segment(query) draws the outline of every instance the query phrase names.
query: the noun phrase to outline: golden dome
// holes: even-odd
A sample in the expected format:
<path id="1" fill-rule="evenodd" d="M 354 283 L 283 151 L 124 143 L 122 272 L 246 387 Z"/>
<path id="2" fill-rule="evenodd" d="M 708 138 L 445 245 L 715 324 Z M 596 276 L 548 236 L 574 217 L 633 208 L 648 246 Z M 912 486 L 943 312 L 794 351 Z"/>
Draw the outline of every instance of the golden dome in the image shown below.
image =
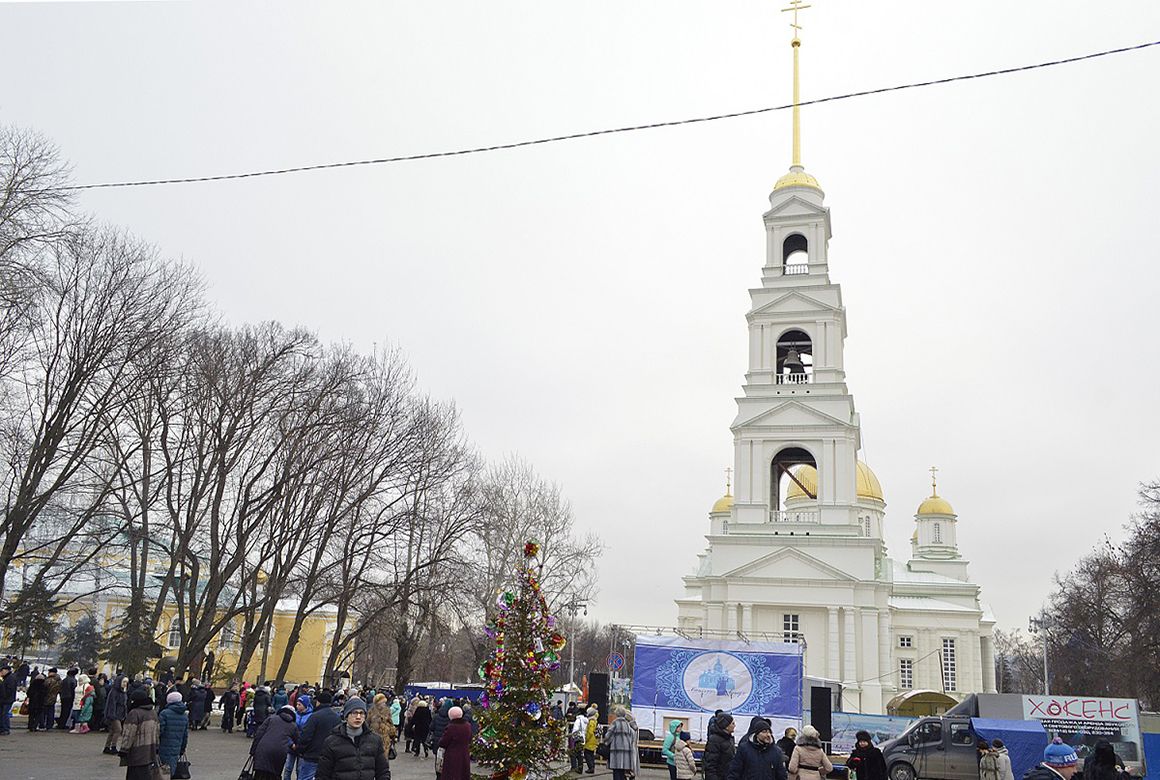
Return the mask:
<path id="1" fill-rule="evenodd" d="M 917 515 L 954 515 L 955 513 L 950 504 L 944 498 L 934 495 L 924 500 L 920 505 L 917 511 Z"/>
<path id="2" fill-rule="evenodd" d="M 715 502 L 710 513 L 726 512 L 730 511 L 734 503 L 734 497 L 727 493 Z"/>
<path id="3" fill-rule="evenodd" d="M 858 498 L 869 498 L 884 501 L 882 488 L 876 476 L 867 464 L 857 460 L 856 467 L 856 493 Z M 817 477 L 815 467 L 803 465 L 794 470 L 794 476 L 808 488 L 810 493 L 817 494 Z M 791 479 L 786 499 L 807 498 L 806 493 Z"/>
<path id="4" fill-rule="evenodd" d="M 801 166 L 793 166 L 788 172 L 778 179 L 774 187 L 775 190 L 795 186 L 802 186 L 809 187 L 820 190 L 820 186 L 817 180 L 811 175 L 805 172 Z"/>

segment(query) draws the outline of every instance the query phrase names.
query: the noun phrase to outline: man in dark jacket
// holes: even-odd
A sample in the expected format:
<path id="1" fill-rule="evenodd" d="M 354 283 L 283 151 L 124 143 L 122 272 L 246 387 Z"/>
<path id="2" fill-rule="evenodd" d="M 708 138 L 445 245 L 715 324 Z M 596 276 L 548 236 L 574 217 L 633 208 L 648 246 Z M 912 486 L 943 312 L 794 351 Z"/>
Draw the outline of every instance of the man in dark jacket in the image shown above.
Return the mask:
<path id="1" fill-rule="evenodd" d="M 346 700 L 343 709 L 344 722 L 336 726 L 326 738 L 315 775 L 316 780 L 363 780 L 369 778 L 376 780 L 390 780 L 391 775 L 385 747 L 380 736 L 365 726 L 366 714 L 366 705 L 359 697 L 353 697 Z"/>
<path id="2" fill-rule="evenodd" d="M 128 710 L 128 678 L 123 674 L 118 674 L 113 681 L 107 695 L 104 712 L 104 716 L 108 729 L 108 734 L 104 750 L 105 754 L 117 755 L 117 745 L 122 729 L 123 722 L 127 716 Z"/>
<path id="3" fill-rule="evenodd" d="M 738 746 L 727 773 L 727 780 L 787 780 L 788 774 L 784 755 L 774 742 L 771 721 L 759 716 L 751 720 L 749 730 Z"/>
<path id="4" fill-rule="evenodd" d="M 255 690 L 253 698 L 253 707 L 255 722 L 259 724 L 265 720 L 270 713 L 271 707 L 271 695 L 268 687 L 262 685 Z"/>
<path id="5" fill-rule="evenodd" d="M 318 694 L 315 709 L 301 729 L 295 752 L 299 759 L 298 764 L 299 777 L 307 780 L 316 776 L 317 767 L 327 738 L 342 721 L 340 715 L 332 706 L 332 695 L 327 691 L 323 691 Z"/>
<path id="6" fill-rule="evenodd" d="M 61 705 L 60 715 L 57 721 L 56 729 L 65 730 L 71 728 L 69 721 L 71 720 L 77 682 L 78 669 L 74 667 L 69 669 L 66 676 L 61 682 L 59 693 Z"/>
<path id="7" fill-rule="evenodd" d="M 1074 749 L 1057 737 L 1044 749 L 1043 762 L 1025 773 L 1023 780 L 1071 780 L 1077 769 L 1078 757 Z"/>
<path id="8" fill-rule="evenodd" d="M 11 709 L 16 699 L 17 687 L 17 677 L 9 665 L 0 666 L 0 735 L 8 735 L 10 731 L 10 721 Z"/>
<path id="9" fill-rule="evenodd" d="M 725 780 L 725 776 L 731 764 L 735 751 L 733 732 L 736 726 L 735 722 L 732 716 L 726 713 L 722 713 L 715 716 L 710 722 L 703 758 L 703 767 L 706 780 Z"/>
<path id="10" fill-rule="evenodd" d="M 267 718 L 257 729 L 250 749 L 255 773 L 259 776 L 271 775 L 275 777 L 281 776 L 287 762 L 290 745 L 299 740 L 293 707 L 286 706 Z"/>

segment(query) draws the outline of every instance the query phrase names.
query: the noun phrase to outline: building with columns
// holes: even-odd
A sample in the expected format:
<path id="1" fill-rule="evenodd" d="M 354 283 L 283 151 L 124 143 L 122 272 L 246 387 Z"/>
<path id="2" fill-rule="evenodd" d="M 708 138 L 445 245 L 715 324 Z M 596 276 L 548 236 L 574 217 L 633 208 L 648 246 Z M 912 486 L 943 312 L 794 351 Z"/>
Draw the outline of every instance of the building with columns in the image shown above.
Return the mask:
<path id="1" fill-rule="evenodd" d="M 832 220 L 819 184 L 800 164 L 800 125 L 794 105 L 794 165 L 774 186 L 764 218 L 767 244 L 760 286 L 750 290 L 748 369 L 733 425 L 735 483 L 709 512 L 708 545 L 677 604 L 680 630 L 713 636 L 774 637 L 805 643 L 806 675 L 842 683 L 842 710 L 881 714 L 894 696 L 916 690 L 934 690 L 958 699 L 970 692 L 995 692 L 993 619 L 957 547 L 958 518 L 932 478 L 932 495 L 918 504 L 909 557 L 905 562 L 889 557 L 884 538 L 887 505 L 881 483 L 868 465 L 859 460 L 861 421 L 846 382 L 843 353 L 848 324 L 839 285 L 831 281 L 828 251 Z M 798 39 L 793 40 L 796 104 Z"/>

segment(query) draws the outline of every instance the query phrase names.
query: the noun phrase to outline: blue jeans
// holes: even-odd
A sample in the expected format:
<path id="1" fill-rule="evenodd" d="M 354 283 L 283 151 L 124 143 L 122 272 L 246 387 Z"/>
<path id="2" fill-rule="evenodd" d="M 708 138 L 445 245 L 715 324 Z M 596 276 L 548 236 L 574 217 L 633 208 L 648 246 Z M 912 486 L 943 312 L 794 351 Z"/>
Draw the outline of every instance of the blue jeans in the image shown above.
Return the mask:
<path id="1" fill-rule="evenodd" d="M 317 769 L 318 764 L 299 758 L 298 763 L 298 780 L 315 780 Z"/>
<path id="2" fill-rule="evenodd" d="M 283 776 L 283 780 L 292 780 L 294 771 L 298 758 L 292 754 L 288 754 L 284 767 Z"/>

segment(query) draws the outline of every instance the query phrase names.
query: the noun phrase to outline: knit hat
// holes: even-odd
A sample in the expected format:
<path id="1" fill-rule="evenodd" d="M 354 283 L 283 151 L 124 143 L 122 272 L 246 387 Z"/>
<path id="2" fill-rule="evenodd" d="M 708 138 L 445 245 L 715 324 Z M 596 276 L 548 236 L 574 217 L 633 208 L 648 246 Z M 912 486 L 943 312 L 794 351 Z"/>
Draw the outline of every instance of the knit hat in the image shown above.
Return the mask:
<path id="1" fill-rule="evenodd" d="M 169 704 L 178 703 L 183 701 L 183 698 L 181 692 L 177 690 L 173 690 L 167 694 L 166 699 L 166 703 Z"/>
<path id="2" fill-rule="evenodd" d="M 463 718 L 464 713 L 462 708 L 457 706 L 452 706 L 448 712 L 449 719 L 454 720 Z"/>
<path id="3" fill-rule="evenodd" d="M 716 717 L 716 724 L 719 728 L 724 729 L 734 720 L 733 716 L 727 713 L 723 713 Z"/>
<path id="4" fill-rule="evenodd" d="M 143 704 L 150 703 L 151 699 L 149 693 L 145 688 L 141 687 L 132 691 L 129 698 L 131 703 L 136 706 Z"/>
<path id="5" fill-rule="evenodd" d="M 344 718 L 352 712 L 358 710 L 360 710 L 366 713 L 367 709 L 365 702 L 360 698 L 356 696 L 348 699 L 343 706 L 342 713 Z"/>
<path id="6" fill-rule="evenodd" d="M 1050 767 L 1063 767 L 1076 765 L 1078 761 L 1078 757 L 1073 747 L 1064 743 L 1060 737 L 1055 737 L 1052 742 L 1045 748 L 1043 763 Z"/>

